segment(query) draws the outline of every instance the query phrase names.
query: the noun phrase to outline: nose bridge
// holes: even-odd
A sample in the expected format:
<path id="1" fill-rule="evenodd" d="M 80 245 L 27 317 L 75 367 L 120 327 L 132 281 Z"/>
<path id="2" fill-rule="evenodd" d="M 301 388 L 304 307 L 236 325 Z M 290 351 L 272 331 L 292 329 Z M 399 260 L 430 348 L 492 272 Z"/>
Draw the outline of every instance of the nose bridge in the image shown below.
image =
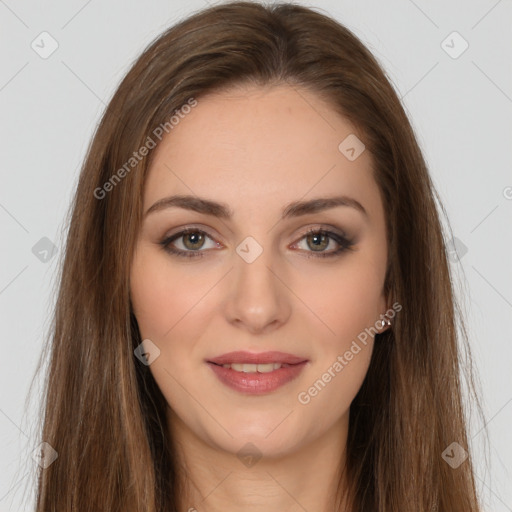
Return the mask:
<path id="1" fill-rule="evenodd" d="M 261 243 L 252 236 L 248 236 L 238 244 L 234 261 L 234 267 L 231 279 L 233 283 L 227 310 L 231 321 L 237 321 L 242 323 L 252 330 L 262 330 L 269 324 L 284 321 L 286 316 L 289 312 L 289 305 L 285 294 L 286 289 L 275 274 L 280 266 L 267 238 L 265 239 L 268 246 Z"/>

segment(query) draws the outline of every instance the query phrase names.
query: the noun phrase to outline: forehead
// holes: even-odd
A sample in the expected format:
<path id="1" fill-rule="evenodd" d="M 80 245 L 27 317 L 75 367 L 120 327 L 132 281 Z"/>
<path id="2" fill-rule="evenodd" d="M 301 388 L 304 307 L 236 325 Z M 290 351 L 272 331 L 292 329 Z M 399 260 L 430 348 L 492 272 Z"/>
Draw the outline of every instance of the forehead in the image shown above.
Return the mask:
<path id="1" fill-rule="evenodd" d="M 365 150 L 352 162 L 340 149 L 339 145 L 349 137 L 361 137 L 350 123 L 336 112 L 332 106 L 310 91 L 294 86 L 281 85 L 269 87 L 246 86 L 224 91 L 198 98 L 197 103 L 163 139 L 157 148 L 147 179 L 144 197 L 145 208 L 166 194 L 177 193 L 195 194 L 222 200 L 229 204 L 249 207 L 252 203 L 275 197 L 278 203 L 296 200 L 308 195 L 320 195 L 340 193 L 353 195 L 371 202 L 377 200 L 378 191 L 373 176 L 371 155 Z"/>

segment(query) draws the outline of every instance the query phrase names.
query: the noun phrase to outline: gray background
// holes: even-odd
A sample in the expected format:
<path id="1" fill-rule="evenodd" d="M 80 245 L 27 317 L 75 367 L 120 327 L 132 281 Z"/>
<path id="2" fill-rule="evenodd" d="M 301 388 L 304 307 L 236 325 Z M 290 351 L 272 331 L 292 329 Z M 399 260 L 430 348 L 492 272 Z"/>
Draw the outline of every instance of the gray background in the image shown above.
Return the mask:
<path id="1" fill-rule="evenodd" d="M 172 23 L 207 4 L 201 0 L 191 2 L 154 0 L 147 2 L 113 0 L 63 1 L 47 2 L 0 0 L 0 58 L 1 158 L 0 219 L 2 242 L 0 273 L 0 308 L 3 333 L 0 379 L 0 512 L 31 510 L 32 451 L 36 446 L 33 423 L 37 411 L 40 382 L 36 381 L 32 401 L 24 403 L 38 358 L 54 295 L 53 283 L 64 240 L 62 227 L 84 154 L 100 114 L 128 67 L 149 42 Z M 512 480 L 512 381 L 510 367 L 512 360 L 512 243 L 511 236 L 512 204 L 511 140 L 512 97 L 512 9 L 511 0 L 462 1 L 390 0 L 317 1 L 308 5 L 320 8 L 352 29 L 374 52 L 402 97 L 450 219 L 457 242 L 453 265 L 467 317 L 473 354 L 479 372 L 486 419 L 472 416 L 470 437 L 477 462 L 477 483 L 487 511 L 512 511 L 512 489 L 504 484 Z M 58 49 L 45 60 L 30 46 L 34 40 L 39 52 L 50 49 L 50 40 L 37 37 L 45 30 L 58 42 Z M 489 457 L 484 456 L 485 424 L 489 433 Z M 464 42 L 451 34 L 456 30 L 470 46 L 460 55 Z"/>

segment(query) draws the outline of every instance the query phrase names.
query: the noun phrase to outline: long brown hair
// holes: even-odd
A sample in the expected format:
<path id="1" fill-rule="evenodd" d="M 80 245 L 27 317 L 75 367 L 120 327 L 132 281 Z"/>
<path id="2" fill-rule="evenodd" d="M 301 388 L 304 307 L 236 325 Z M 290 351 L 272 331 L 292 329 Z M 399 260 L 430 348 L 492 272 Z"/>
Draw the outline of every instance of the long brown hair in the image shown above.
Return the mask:
<path id="1" fill-rule="evenodd" d="M 389 330 L 377 337 L 368 374 L 351 406 L 347 456 L 350 498 L 358 511 L 479 512 L 471 455 L 456 469 L 446 462 L 442 452 L 454 441 L 469 451 L 460 367 L 462 353 L 457 339 L 467 344 L 466 336 L 458 336 L 456 306 L 440 217 L 441 205 L 410 123 L 396 93 L 376 59 L 352 32 L 331 18 L 308 8 L 290 4 L 267 6 L 252 2 L 234 2 L 203 9 L 172 27 L 146 48 L 118 87 L 101 120 L 89 148 L 74 197 L 51 332 L 47 344 L 49 366 L 41 418 L 41 438 L 57 451 L 59 458 L 38 474 L 37 511 L 137 511 L 160 512 L 177 510 L 180 490 L 176 487 L 179 466 L 167 428 L 166 403 L 148 368 L 133 356 L 141 340 L 129 297 L 129 271 L 141 220 L 143 187 L 153 152 L 133 163 L 132 154 L 155 138 L 155 128 L 164 125 L 184 105 L 209 93 L 242 84 L 268 85 L 283 84 L 314 91 L 355 126 L 374 160 L 374 175 L 384 202 L 389 243 L 389 267 L 384 286 L 392 304 L 396 300 L 404 307 Z"/>

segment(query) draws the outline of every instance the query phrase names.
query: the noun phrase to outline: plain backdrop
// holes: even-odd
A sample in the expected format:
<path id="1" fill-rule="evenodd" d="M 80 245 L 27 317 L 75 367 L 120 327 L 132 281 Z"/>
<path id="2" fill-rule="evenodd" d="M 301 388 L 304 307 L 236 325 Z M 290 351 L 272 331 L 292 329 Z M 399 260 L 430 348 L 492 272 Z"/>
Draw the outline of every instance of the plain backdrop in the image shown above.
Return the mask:
<path id="1" fill-rule="evenodd" d="M 2 336 L 0 422 L 0 512 L 32 510 L 32 451 L 36 445 L 33 425 L 39 404 L 41 381 L 35 380 L 31 401 L 26 400 L 40 352 L 55 293 L 53 286 L 64 241 L 63 224 L 87 146 L 103 110 L 124 74 L 137 56 L 159 33 L 191 12 L 211 4 L 202 1 L 62 0 L 47 2 L 0 0 L 0 130 L 1 152 L 0 225 L 2 233 L 0 276 L 0 303 Z M 357 34 L 380 61 L 401 98 L 411 120 L 447 212 L 455 236 L 453 265 L 468 321 L 472 351 L 480 380 L 486 418 L 471 420 L 471 444 L 477 463 L 477 484 L 489 512 L 512 511 L 512 461 L 512 380 L 510 368 L 512 360 L 512 147 L 512 4 L 510 0 L 454 1 L 401 0 L 319 1 L 312 3 L 299 2 L 330 14 Z M 486 431 L 489 435 L 488 458 L 485 452 Z"/>

